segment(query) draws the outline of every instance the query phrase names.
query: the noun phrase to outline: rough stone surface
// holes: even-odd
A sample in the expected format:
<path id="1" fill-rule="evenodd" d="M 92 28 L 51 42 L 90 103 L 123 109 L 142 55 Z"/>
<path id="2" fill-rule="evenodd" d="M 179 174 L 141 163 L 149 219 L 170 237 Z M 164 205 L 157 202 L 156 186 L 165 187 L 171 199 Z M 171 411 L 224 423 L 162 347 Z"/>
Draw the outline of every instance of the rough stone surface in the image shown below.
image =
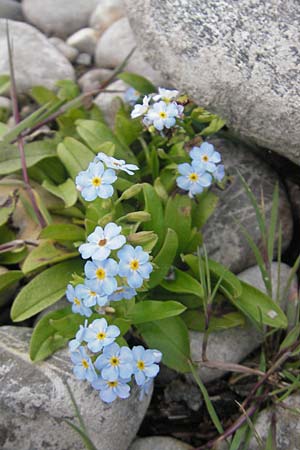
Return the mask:
<path id="1" fill-rule="evenodd" d="M 255 327 L 249 325 L 243 328 L 237 327 L 218 332 L 214 332 L 209 335 L 207 351 L 208 359 L 212 361 L 219 361 L 231 363 L 238 363 L 259 346 L 262 340 L 262 337 Z M 298 284 L 296 276 L 294 278 L 289 291 L 288 298 L 283 298 L 284 289 L 290 274 L 291 268 L 282 262 L 280 270 L 281 305 L 285 309 L 288 302 L 295 301 L 295 294 L 298 290 Z M 242 272 L 238 276 L 241 280 L 246 282 L 265 292 L 265 288 L 258 265 Z M 201 356 L 203 337 L 203 333 L 192 331 L 190 332 L 191 346 L 191 353 L 193 361 L 201 361 Z M 205 368 L 203 367 L 199 369 L 199 374 L 204 382 L 208 382 L 223 376 L 225 372 L 218 370 Z M 277 287 L 278 279 L 278 263 L 272 263 L 272 278 L 273 286 Z M 192 379 L 190 375 L 187 375 L 188 379 Z"/>
<path id="2" fill-rule="evenodd" d="M 95 89 L 99 87 L 100 83 L 106 80 L 111 76 L 113 72 L 112 70 L 104 69 L 92 69 L 88 71 L 85 74 L 79 78 L 78 83 L 81 88 L 83 92 L 87 92 L 91 90 Z"/>
<path id="3" fill-rule="evenodd" d="M 114 127 L 114 122 L 115 116 L 121 105 L 120 100 L 124 100 L 124 96 L 125 92 L 128 88 L 128 86 L 122 80 L 118 80 L 109 85 L 109 89 L 114 90 L 123 91 L 119 93 L 113 93 L 105 92 L 101 93 L 95 98 L 94 102 L 101 110 L 107 123 L 110 127 Z"/>
<path id="4" fill-rule="evenodd" d="M 72 373 L 70 360 L 67 350 L 62 350 L 43 363 L 31 364 L 28 354 L 28 346 L 32 329 L 6 326 L 0 328 L 0 447 L 9 450 L 21 449 L 26 450 L 82 450 L 84 446 L 80 438 L 62 419 L 74 420 L 74 411 L 64 381 L 68 381 L 87 427 L 91 438 L 98 450 L 127 450 L 135 435 L 149 403 L 149 397 L 139 402 L 137 389 L 133 391 L 130 399 L 123 401 L 119 400 L 109 405 L 103 403 L 99 398 L 97 392 L 90 387 L 88 383 L 76 380 Z"/>
<path id="5" fill-rule="evenodd" d="M 10 19 L 13 20 L 23 21 L 24 19 L 22 11 L 22 8 L 20 4 L 13 0 L 1 0 L 0 5 L 0 18 Z"/>
<path id="6" fill-rule="evenodd" d="M 237 170 L 244 176 L 260 205 L 262 192 L 264 197 L 266 215 L 269 219 L 271 209 L 273 193 L 278 177 L 275 171 L 262 161 L 244 144 L 238 144 L 225 140 L 210 140 L 220 152 L 224 162 L 227 174 L 232 177 L 224 192 L 214 187 L 213 190 L 219 198 L 219 204 L 203 229 L 204 242 L 211 258 L 225 265 L 235 272 L 239 272 L 256 263 L 255 257 L 240 228 L 239 223 L 246 228 L 257 245 L 261 247 L 261 237 L 254 209 L 249 201 L 244 188 L 237 174 Z M 293 223 L 290 205 L 284 187 L 280 184 L 279 218 L 282 224 L 283 240 L 283 251 L 287 248 L 291 240 L 293 231 Z"/>
<path id="7" fill-rule="evenodd" d="M 98 34 L 94 29 L 90 28 L 82 28 L 82 29 L 71 35 L 67 40 L 67 44 L 77 49 L 81 52 L 86 53 L 93 55 L 94 53 L 98 37 Z"/>
<path id="8" fill-rule="evenodd" d="M 299 31 L 300 9 L 299 0 L 265 0 L 240 0 L 237 4 L 236 0 L 176 0 L 164 2 L 157 0 L 125 0 L 131 25 L 136 34 L 138 43 L 148 61 L 158 70 L 170 78 L 176 87 L 189 93 L 198 103 L 219 114 L 227 120 L 228 125 L 240 135 L 253 141 L 260 145 L 277 151 L 299 164 L 300 148 L 300 103 L 299 82 L 300 40 Z"/>
<path id="9" fill-rule="evenodd" d="M 101 2 L 94 11 L 90 18 L 90 22 L 89 23 L 91 27 L 99 31 L 101 35 L 110 25 L 124 16 L 124 9 L 122 0 L 102 0 Z"/>
<path id="10" fill-rule="evenodd" d="M 96 49 L 95 56 L 96 66 L 103 68 L 114 68 L 121 64 L 128 55 L 132 49 L 136 47 L 136 42 L 127 18 L 122 18 L 111 25 L 102 35 L 99 40 Z M 148 78 L 156 84 L 160 85 L 162 81 L 162 78 L 159 72 L 155 71 L 144 59 L 139 50 L 136 50 L 127 63 L 126 70 L 131 72 L 135 72 Z"/>
<path id="11" fill-rule="evenodd" d="M 51 37 L 50 39 L 49 37 L 49 42 L 55 46 L 70 62 L 74 62 L 79 54 L 79 51 L 75 48 L 69 45 L 64 41 L 61 39 L 57 37 Z"/>
<path id="12" fill-rule="evenodd" d="M 48 41 L 46 37 L 32 26 L 21 22 L 13 21 L 9 21 L 10 36 L 13 43 L 13 48 L 14 66 L 18 92 L 22 93 L 37 85 L 42 85 L 51 89 L 58 80 L 65 79 L 74 79 L 74 70 L 67 59 L 51 44 Z M 6 19 L 0 19 L 0 74 L 9 74 L 8 56 L 6 40 Z"/>
<path id="13" fill-rule="evenodd" d="M 155 437 L 151 437 L 138 439 L 132 444 L 129 450 L 193 450 L 193 447 L 183 442 L 173 438 L 156 436 Z"/>
<path id="14" fill-rule="evenodd" d="M 22 5 L 24 14 L 27 20 L 47 34 L 53 35 L 64 38 L 70 35 L 76 31 L 88 25 L 89 17 L 97 6 L 100 0 L 23 0 Z"/>

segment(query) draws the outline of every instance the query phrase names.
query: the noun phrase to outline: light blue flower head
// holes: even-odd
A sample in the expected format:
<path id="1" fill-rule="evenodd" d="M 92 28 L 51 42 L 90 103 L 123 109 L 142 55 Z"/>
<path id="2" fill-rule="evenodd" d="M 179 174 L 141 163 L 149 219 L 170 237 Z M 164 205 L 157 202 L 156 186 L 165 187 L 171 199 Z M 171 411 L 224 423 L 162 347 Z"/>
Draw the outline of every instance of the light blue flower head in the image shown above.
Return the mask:
<path id="1" fill-rule="evenodd" d="M 213 145 L 206 142 L 203 142 L 200 147 L 193 147 L 190 153 L 190 156 L 194 162 L 202 166 L 205 171 L 212 173 L 217 169 L 216 163 L 217 165 L 221 161 L 221 157 L 220 153 L 216 151 Z"/>
<path id="2" fill-rule="evenodd" d="M 75 181 L 77 189 L 81 192 L 82 197 L 87 201 L 93 201 L 98 197 L 104 199 L 106 199 L 112 196 L 114 190 L 111 185 L 116 181 L 117 177 L 113 169 L 109 169 L 105 170 L 104 165 L 99 161 L 95 162 L 91 162 L 87 170 L 85 171 L 81 171 L 77 176 Z"/>
<path id="3" fill-rule="evenodd" d="M 138 386 L 143 386 L 149 378 L 153 378 L 157 375 L 159 371 L 159 367 L 157 363 L 158 362 L 156 350 L 146 349 L 142 346 L 136 346 L 132 348 L 133 361 L 134 359 L 133 366 L 133 371 L 135 380 Z"/>
<path id="4" fill-rule="evenodd" d="M 113 343 L 116 337 L 120 336 L 120 330 L 117 326 L 113 325 L 108 325 L 107 321 L 103 318 L 97 319 L 92 322 L 87 329 L 85 335 L 85 341 L 87 342 L 87 346 L 92 352 L 96 353 L 101 351 L 103 347 L 105 347 Z"/>
<path id="5" fill-rule="evenodd" d="M 117 288 L 117 281 L 115 277 L 118 273 L 119 268 L 117 262 L 111 258 L 101 261 L 87 261 L 84 268 L 85 273 L 86 277 L 90 280 L 89 284 L 93 290 L 102 295 L 109 295 L 113 293 Z"/>
<path id="6" fill-rule="evenodd" d="M 127 281 L 129 286 L 135 289 L 141 287 L 144 279 L 149 279 L 150 273 L 152 272 L 153 268 L 149 260 L 149 254 L 143 250 L 141 246 L 134 247 L 130 245 L 125 245 L 117 254 L 120 260 L 119 265 L 119 275 L 122 277 L 127 277 Z"/>
<path id="7" fill-rule="evenodd" d="M 71 352 L 71 359 L 74 365 L 73 370 L 74 375 L 80 380 L 87 380 L 90 382 L 97 378 L 97 374 L 90 358 L 85 351 L 84 347 L 79 347 L 75 352 Z"/>
<path id="8" fill-rule="evenodd" d="M 133 358 L 131 350 L 125 346 L 121 347 L 115 342 L 103 348 L 103 353 L 99 356 L 95 362 L 95 366 L 101 373 L 102 378 L 106 380 L 114 380 L 130 378 L 133 372 Z"/>
<path id="9" fill-rule="evenodd" d="M 177 185 L 182 189 L 188 191 L 188 195 L 192 198 L 194 195 L 199 194 L 206 188 L 210 186 L 212 182 L 212 176 L 210 173 L 206 172 L 202 165 L 194 162 L 192 164 L 184 163 L 178 165 L 178 170 L 181 175 L 176 180 Z"/>
<path id="10" fill-rule="evenodd" d="M 130 393 L 130 386 L 126 383 L 131 380 L 105 380 L 100 377 L 96 378 L 92 383 L 93 388 L 100 391 L 99 395 L 102 401 L 106 403 L 110 403 L 118 398 L 125 399 L 129 397 Z"/>
<path id="11" fill-rule="evenodd" d="M 82 258 L 86 259 L 91 257 L 93 260 L 97 260 L 101 261 L 107 259 L 113 249 L 114 250 L 121 248 L 125 244 L 126 240 L 124 236 L 120 234 L 122 229 L 121 227 L 112 222 L 110 222 L 103 228 L 99 226 L 96 227 L 93 233 L 90 234 L 87 238 L 87 243 L 83 244 L 79 247 L 79 251 L 81 254 Z"/>
<path id="12" fill-rule="evenodd" d="M 72 302 L 72 311 L 73 313 L 77 313 L 83 316 L 90 317 L 92 313 L 91 309 L 85 306 L 83 302 L 80 289 L 80 285 L 76 286 L 75 288 L 70 284 L 69 283 L 67 287 L 66 294 L 67 299 L 71 304 Z"/>

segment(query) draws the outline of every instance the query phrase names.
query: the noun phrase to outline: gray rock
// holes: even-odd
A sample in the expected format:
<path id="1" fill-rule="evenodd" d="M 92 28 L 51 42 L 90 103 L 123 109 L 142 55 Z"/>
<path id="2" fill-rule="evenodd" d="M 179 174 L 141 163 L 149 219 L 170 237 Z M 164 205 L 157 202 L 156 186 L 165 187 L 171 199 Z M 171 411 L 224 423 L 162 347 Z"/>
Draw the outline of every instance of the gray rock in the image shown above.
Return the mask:
<path id="1" fill-rule="evenodd" d="M 24 17 L 22 12 L 22 8 L 20 4 L 13 0 L 1 0 L 0 5 L 0 18 L 10 19 L 12 20 L 23 21 Z"/>
<path id="2" fill-rule="evenodd" d="M 96 48 L 95 56 L 96 66 L 103 68 L 114 68 L 121 64 L 128 55 L 132 49 L 136 47 L 136 42 L 127 18 L 122 18 L 111 25 L 100 38 Z M 135 72 L 148 78 L 157 85 L 162 85 L 162 78 L 159 72 L 155 71 L 144 59 L 139 50 L 136 50 L 127 63 L 126 70 L 131 72 Z"/>
<path id="3" fill-rule="evenodd" d="M 173 403 L 185 402 L 186 406 L 193 411 L 198 411 L 203 404 L 203 400 L 202 395 L 197 385 L 192 385 L 187 388 L 185 380 L 181 379 L 182 378 L 177 378 L 177 379 L 170 381 L 166 386 L 164 390 L 164 398 L 165 402 L 169 405 Z"/>
<path id="4" fill-rule="evenodd" d="M 101 2 L 94 11 L 90 18 L 90 22 L 89 23 L 91 27 L 99 31 L 100 35 L 113 23 L 121 18 L 125 15 L 124 11 L 123 2 L 122 0 L 102 0 Z"/>
<path id="5" fill-rule="evenodd" d="M 193 447 L 178 440 L 170 437 L 154 436 L 156 437 L 151 437 L 138 439 L 132 444 L 128 450 L 193 450 Z"/>
<path id="6" fill-rule="evenodd" d="M 207 353 L 208 359 L 212 361 L 219 361 L 229 363 L 238 363 L 259 346 L 262 341 L 262 336 L 256 328 L 249 324 L 245 328 L 238 327 L 211 333 L 208 340 Z M 283 298 L 284 289 L 290 274 L 291 268 L 285 264 L 282 263 L 280 267 L 280 279 L 281 305 L 285 310 L 290 302 L 296 302 L 295 294 L 298 290 L 298 284 L 297 277 L 295 276 L 290 287 L 288 294 L 288 298 Z M 238 277 L 242 280 L 265 292 L 265 288 L 258 265 L 239 274 Z M 202 349 L 203 333 L 190 331 L 191 349 L 191 354 L 194 361 L 201 361 L 202 357 L 201 353 Z M 224 376 L 225 372 L 220 370 L 201 367 L 198 371 L 201 378 L 205 383 Z M 273 286 L 277 287 L 278 281 L 278 264 L 274 262 L 272 265 L 272 280 Z M 187 378 L 190 380 L 191 376 L 187 374 Z"/>
<path id="7" fill-rule="evenodd" d="M 46 37 L 32 26 L 21 22 L 13 21 L 9 21 L 10 36 L 13 43 L 13 52 L 14 66 L 18 92 L 21 93 L 27 92 L 32 87 L 38 85 L 42 85 L 51 89 L 54 88 L 56 81 L 63 79 L 74 79 L 74 70 L 67 59 L 51 44 L 48 41 Z M 0 74 L 9 74 L 8 56 L 6 38 L 6 19 L 0 19 Z"/>
<path id="8" fill-rule="evenodd" d="M 142 401 L 138 399 L 139 393 L 134 388 L 131 397 L 127 400 L 118 400 L 109 405 L 102 402 L 96 391 L 91 388 L 87 382 L 78 381 L 72 374 L 70 359 L 67 350 L 60 351 L 46 361 L 34 364 L 29 360 L 28 347 L 32 329 L 7 326 L 0 329 L 0 447 L 9 450 L 39 450 L 43 449 L 54 450 L 82 450 L 84 446 L 79 436 L 64 422 L 65 418 L 78 423 L 74 418 L 74 411 L 65 384 L 66 379 L 75 397 L 91 438 L 98 450 L 127 450 L 138 429 L 149 403 L 149 396 Z"/>
<path id="9" fill-rule="evenodd" d="M 124 0 L 131 25 L 136 34 L 138 43 L 148 61 L 165 76 L 170 78 L 176 87 L 189 93 L 201 105 L 225 118 L 229 126 L 240 135 L 262 146 L 275 150 L 299 164 L 300 148 L 300 96 L 299 91 L 300 75 L 299 71 L 300 51 L 299 29 L 300 11 L 298 0 L 267 0 L 263 2 L 259 0 L 242 0 L 237 3 L 235 0 L 201 0 L 162 2 L 158 0 Z"/>
<path id="10" fill-rule="evenodd" d="M 22 5 L 24 14 L 27 20 L 47 34 L 53 35 L 64 38 L 70 35 L 76 31 L 88 25 L 90 15 L 99 3 L 101 0 L 23 0 Z"/>
<path id="11" fill-rule="evenodd" d="M 114 124 L 115 116 L 121 105 L 121 100 L 124 100 L 124 96 L 125 92 L 129 87 L 121 80 L 117 80 L 109 85 L 109 89 L 112 90 L 123 91 L 119 93 L 115 93 L 105 92 L 101 93 L 95 98 L 94 102 L 101 110 L 108 125 L 113 128 Z"/>
<path id="12" fill-rule="evenodd" d="M 102 82 L 106 80 L 111 76 L 113 72 L 112 70 L 104 69 L 93 69 L 89 70 L 83 75 L 79 78 L 78 83 L 84 93 L 98 88 L 101 83 Z"/>
<path id="13" fill-rule="evenodd" d="M 12 110 L 12 103 L 10 99 L 5 97 L 0 96 L 0 109 L 3 109 L 9 112 L 13 111 Z"/>
<path id="14" fill-rule="evenodd" d="M 64 41 L 61 39 L 57 37 L 52 37 L 48 39 L 51 44 L 53 44 L 70 62 L 74 62 L 79 54 L 79 51 L 75 48 L 69 45 Z"/>
<path id="15" fill-rule="evenodd" d="M 290 410 L 285 408 L 279 408 L 271 407 L 271 408 L 261 413 L 255 423 L 255 429 L 259 436 L 261 437 L 264 444 L 266 443 L 268 433 L 270 428 L 272 413 L 275 412 L 276 422 L 276 450 L 300 450 L 300 426 L 299 415 L 294 413 Z M 300 395 L 294 394 L 286 399 L 284 402 L 287 407 L 293 409 L 300 409 Z M 258 443 L 253 437 L 250 443 L 249 450 L 257 450 Z"/>
<path id="16" fill-rule="evenodd" d="M 66 41 L 69 46 L 76 48 L 79 52 L 83 53 L 87 53 L 93 55 L 95 50 L 98 38 L 98 33 L 94 29 L 90 28 L 83 28 L 78 31 L 70 36 Z"/>
<path id="17" fill-rule="evenodd" d="M 88 53 L 80 53 L 77 58 L 75 63 L 86 66 L 90 66 L 92 62 L 92 56 Z"/>
<path id="18" fill-rule="evenodd" d="M 244 144 L 237 144 L 226 140 L 216 139 L 211 141 L 220 152 L 224 162 L 227 174 L 232 176 L 231 181 L 223 192 L 214 187 L 213 190 L 220 200 L 216 209 L 203 229 L 204 242 L 212 259 L 220 262 L 235 272 L 239 272 L 256 263 L 255 257 L 240 228 L 239 223 L 247 229 L 256 244 L 261 248 L 261 237 L 254 209 L 249 201 L 244 188 L 237 174 L 237 170 L 244 176 L 260 205 L 262 192 L 264 197 L 265 211 L 269 220 L 273 193 L 278 177 L 276 173 Z M 284 187 L 280 184 L 279 217 L 282 224 L 283 237 L 282 242 L 283 251 L 287 248 L 292 238 L 293 224 L 291 209 Z"/>

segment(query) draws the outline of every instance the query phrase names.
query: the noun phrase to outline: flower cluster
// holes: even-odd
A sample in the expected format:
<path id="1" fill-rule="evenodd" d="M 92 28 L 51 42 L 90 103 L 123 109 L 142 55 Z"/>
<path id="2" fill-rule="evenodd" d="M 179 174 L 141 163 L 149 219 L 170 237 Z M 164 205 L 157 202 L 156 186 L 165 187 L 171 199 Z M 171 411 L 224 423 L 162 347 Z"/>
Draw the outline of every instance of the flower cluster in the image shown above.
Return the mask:
<path id="1" fill-rule="evenodd" d="M 140 398 L 150 390 L 153 382 L 153 378 L 158 374 L 159 370 L 158 364 L 161 360 L 162 354 L 157 350 L 144 349 L 142 346 L 136 346 L 131 349 L 125 346 L 120 347 L 114 340 L 121 334 L 119 328 L 114 325 L 109 325 L 103 317 L 95 320 L 89 325 L 80 326 L 75 339 L 69 342 L 69 346 L 71 353 L 71 359 L 74 365 L 73 370 L 74 375 L 79 379 L 89 381 L 94 389 L 98 390 L 100 398 L 106 403 L 110 403 L 118 398 L 125 399 L 129 397 L 130 393 L 130 384 L 132 376 L 141 391 Z"/>
<path id="2" fill-rule="evenodd" d="M 128 164 L 123 160 L 118 160 L 101 152 L 95 157 L 94 161 L 90 163 L 87 170 L 80 172 L 77 176 L 75 181 L 77 190 L 81 192 L 82 197 L 87 201 L 93 201 L 98 197 L 104 199 L 112 197 L 114 190 L 112 185 L 117 179 L 116 171 L 123 171 L 130 175 L 132 175 L 138 168 L 135 164 Z"/>
<path id="3" fill-rule="evenodd" d="M 179 91 L 159 88 L 159 94 L 151 94 L 143 98 L 143 103 L 135 105 L 131 113 L 133 119 L 143 116 L 143 123 L 148 128 L 153 127 L 159 131 L 163 131 L 164 128 L 169 129 L 173 127 L 176 123 L 176 119 L 181 118 L 183 113 L 183 106 L 179 104 L 175 101 L 179 94 Z"/>
<path id="4" fill-rule="evenodd" d="M 221 181 L 224 177 L 224 165 L 220 164 L 221 160 L 221 154 L 215 150 L 213 145 L 206 142 L 203 142 L 200 147 L 194 146 L 190 152 L 190 156 L 192 160 L 190 164 L 188 163 L 179 164 L 178 167 L 179 176 L 176 181 L 178 186 L 182 189 L 188 191 L 188 195 L 192 198 L 195 195 L 203 192 L 204 188 L 208 188 L 214 181 Z"/>

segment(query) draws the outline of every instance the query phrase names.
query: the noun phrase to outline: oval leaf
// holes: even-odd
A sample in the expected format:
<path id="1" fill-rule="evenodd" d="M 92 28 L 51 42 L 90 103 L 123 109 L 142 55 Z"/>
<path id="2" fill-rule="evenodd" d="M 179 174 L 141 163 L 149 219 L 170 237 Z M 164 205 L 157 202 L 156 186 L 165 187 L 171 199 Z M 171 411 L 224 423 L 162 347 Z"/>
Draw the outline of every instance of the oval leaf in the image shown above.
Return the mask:
<path id="1" fill-rule="evenodd" d="M 65 241 L 69 241 L 69 240 L 74 242 L 79 241 L 85 241 L 85 233 L 84 229 L 76 225 L 72 224 L 54 224 L 46 227 L 42 230 L 40 234 L 40 238 L 47 238 L 52 240 Z"/>
<path id="2" fill-rule="evenodd" d="M 164 280 L 160 283 L 163 288 L 171 292 L 180 293 L 192 294 L 198 297 L 204 298 L 203 297 L 204 294 L 202 286 L 200 282 L 187 273 L 176 268 L 174 268 L 174 272 L 172 274 L 172 280 Z"/>
<path id="3" fill-rule="evenodd" d="M 187 308 L 180 303 L 172 300 L 168 301 L 145 300 L 139 303 L 135 304 L 128 315 L 128 319 L 134 324 L 138 324 L 156 320 L 159 320 L 179 315 Z"/>
<path id="4" fill-rule="evenodd" d="M 154 259 L 153 261 L 157 268 L 151 273 L 150 278 L 148 284 L 150 289 L 160 284 L 167 274 L 173 262 L 176 255 L 178 243 L 178 239 L 175 231 L 169 228 L 167 231 L 166 237 L 163 245 L 160 251 Z"/>

